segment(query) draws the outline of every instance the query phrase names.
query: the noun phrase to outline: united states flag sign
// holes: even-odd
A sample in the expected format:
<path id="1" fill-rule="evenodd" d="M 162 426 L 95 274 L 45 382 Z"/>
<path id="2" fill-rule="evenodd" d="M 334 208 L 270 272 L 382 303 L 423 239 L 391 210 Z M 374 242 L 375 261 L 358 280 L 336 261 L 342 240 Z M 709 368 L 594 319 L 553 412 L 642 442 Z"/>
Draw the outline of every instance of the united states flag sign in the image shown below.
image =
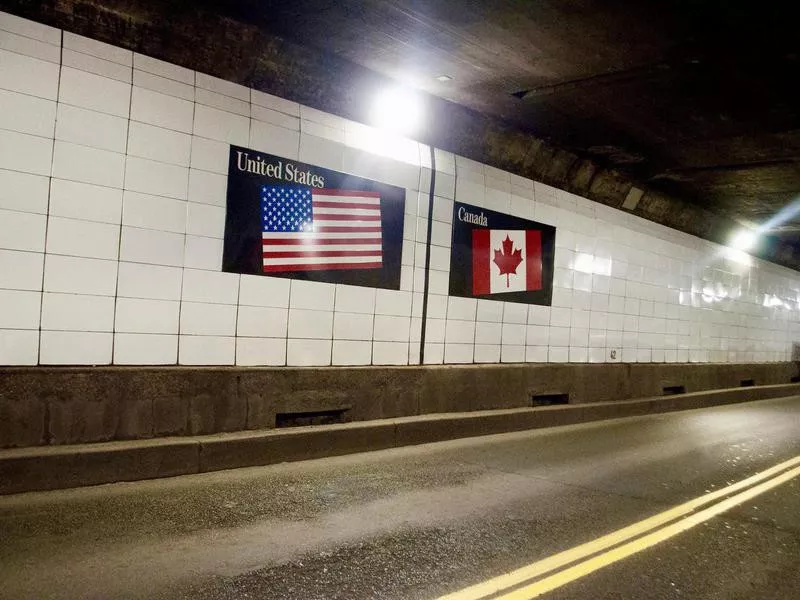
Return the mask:
<path id="1" fill-rule="evenodd" d="M 375 192 L 317 188 L 301 185 L 276 184 L 261 186 L 263 272 L 268 273 L 354 269 L 380 269 L 383 265 L 381 210 L 380 194 Z"/>

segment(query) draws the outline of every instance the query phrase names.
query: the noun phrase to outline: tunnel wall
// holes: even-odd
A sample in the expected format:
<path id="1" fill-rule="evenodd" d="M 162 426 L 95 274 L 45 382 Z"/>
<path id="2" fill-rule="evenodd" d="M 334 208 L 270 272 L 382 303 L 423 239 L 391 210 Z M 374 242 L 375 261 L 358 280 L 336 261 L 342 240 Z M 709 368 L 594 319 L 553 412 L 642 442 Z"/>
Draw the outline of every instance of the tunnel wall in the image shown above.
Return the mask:
<path id="1" fill-rule="evenodd" d="M 420 361 L 430 170 L 429 149 L 411 140 L 389 137 L 367 127 L 248 88 L 0 12 L 0 365 L 228 365 L 249 366 L 412 365 Z M 424 361 L 429 364 L 486 363 L 741 363 L 789 361 L 798 333 L 798 274 L 775 265 L 731 254 L 724 248 L 531 180 L 437 150 Z M 399 291 L 221 272 L 229 143 L 395 185 L 406 189 Z M 552 307 L 449 296 L 450 246 L 454 200 L 557 227 Z"/>

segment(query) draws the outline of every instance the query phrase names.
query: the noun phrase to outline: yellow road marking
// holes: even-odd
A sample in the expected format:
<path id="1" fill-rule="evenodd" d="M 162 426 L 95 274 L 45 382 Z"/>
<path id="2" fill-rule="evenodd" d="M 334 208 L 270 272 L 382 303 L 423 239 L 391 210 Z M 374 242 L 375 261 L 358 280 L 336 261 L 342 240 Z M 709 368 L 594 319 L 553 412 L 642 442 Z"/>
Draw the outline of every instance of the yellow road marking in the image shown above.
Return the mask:
<path id="1" fill-rule="evenodd" d="M 800 463 L 800 455 L 717 491 L 709 493 L 599 538 L 518 569 L 441 597 L 437 600 L 478 600 L 497 593 L 599 552 L 643 534 L 678 518 L 682 517 L 711 502 L 753 485 Z"/>
<path id="2" fill-rule="evenodd" d="M 786 482 L 800 475 L 800 466 L 733 496 L 699 512 L 649 534 L 580 563 L 532 584 L 497 597 L 497 600 L 529 600 L 639 552 L 666 540 L 687 530 Z"/>

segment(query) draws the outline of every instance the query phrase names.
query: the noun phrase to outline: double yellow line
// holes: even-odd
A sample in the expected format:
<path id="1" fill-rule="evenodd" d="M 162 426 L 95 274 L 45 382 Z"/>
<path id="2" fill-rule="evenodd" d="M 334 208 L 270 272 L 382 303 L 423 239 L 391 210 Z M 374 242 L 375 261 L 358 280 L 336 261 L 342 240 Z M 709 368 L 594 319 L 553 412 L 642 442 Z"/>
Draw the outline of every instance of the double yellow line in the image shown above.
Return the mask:
<path id="1" fill-rule="evenodd" d="M 526 600 L 534 598 L 664 541 L 782 484 L 800 475 L 800 455 L 715 492 L 709 493 L 599 538 L 513 571 L 441 597 L 436 600 Z M 716 501 L 716 503 L 702 510 L 697 510 Z"/>

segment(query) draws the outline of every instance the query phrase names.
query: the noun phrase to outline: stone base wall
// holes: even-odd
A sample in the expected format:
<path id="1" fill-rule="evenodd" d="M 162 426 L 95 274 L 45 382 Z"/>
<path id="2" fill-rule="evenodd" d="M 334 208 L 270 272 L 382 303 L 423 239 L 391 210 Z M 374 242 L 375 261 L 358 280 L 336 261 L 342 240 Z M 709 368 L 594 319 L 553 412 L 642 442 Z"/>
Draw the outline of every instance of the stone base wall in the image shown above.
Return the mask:
<path id="1" fill-rule="evenodd" d="M 191 368 L 180 367 L 0 368 L 0 448 L 21 447 L 202 434 L 274 428 L 278 413 L 310 413 L 341 409 L 344 420 L 356 421 L 427 414 L 530 406 L 535 394 L 569 394 L 569 403 L 591 403 L 662 395 L 666 386 L 682 386 L 686 392 L 738 387 L 750 379 L 756 385 L 788 383 L 799 374 L 797 363 L 766 363 L 760 364 L 544 364 L 362 368 Z"/>

